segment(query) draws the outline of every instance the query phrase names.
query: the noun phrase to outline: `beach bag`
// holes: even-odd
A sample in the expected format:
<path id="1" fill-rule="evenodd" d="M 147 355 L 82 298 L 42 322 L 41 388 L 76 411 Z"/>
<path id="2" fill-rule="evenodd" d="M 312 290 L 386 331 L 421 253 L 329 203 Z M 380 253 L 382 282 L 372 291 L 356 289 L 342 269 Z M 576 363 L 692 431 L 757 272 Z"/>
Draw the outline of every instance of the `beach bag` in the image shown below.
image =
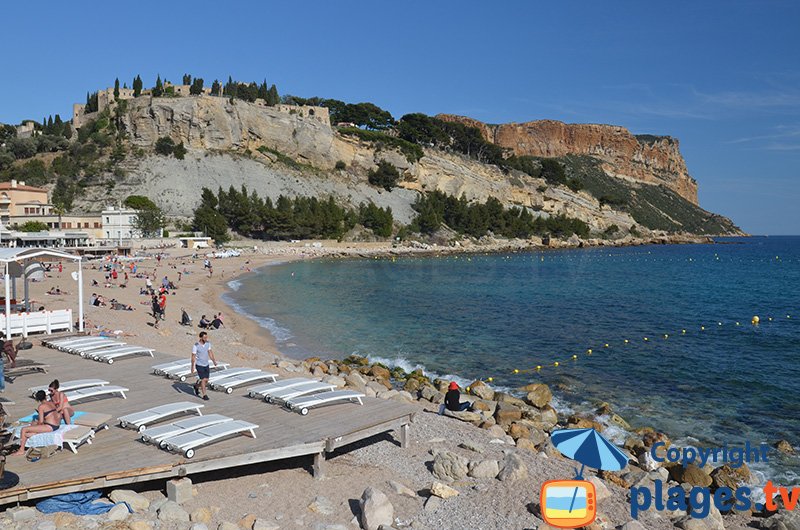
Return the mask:
<path id="1" fill-rule="evenodd" d="M 41 459 L 45 459 L 49 458 L 55 454 L 60 447 L 56 445 L 48 445 L 46 446 L 30 448 L 26 451 L 25 455 L 27 459 L 32 462 L 37 461 Z"/>
<path id="2" fill-rule="evenodd" d="M 33 346 L 31 342 L 23 341 L 18 344 L 17 347 L 18 350 L 24 350 L 31 349 Z"/>

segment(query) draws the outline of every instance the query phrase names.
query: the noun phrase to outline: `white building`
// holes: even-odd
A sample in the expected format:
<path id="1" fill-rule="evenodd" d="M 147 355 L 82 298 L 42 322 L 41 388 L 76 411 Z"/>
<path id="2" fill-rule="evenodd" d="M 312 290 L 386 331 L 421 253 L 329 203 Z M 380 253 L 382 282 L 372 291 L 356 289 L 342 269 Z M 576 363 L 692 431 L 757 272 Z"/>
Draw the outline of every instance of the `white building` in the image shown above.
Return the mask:
<path id="1" fill-rule="evenodd" d="M 135 221 L 137 214 L 136 210 L 121 208 L 109 207 L 101 212 L 101 218 L 103 237 L 106 239 L 116 240 L 140 238 L 141 234 L 134 227 Z"/>

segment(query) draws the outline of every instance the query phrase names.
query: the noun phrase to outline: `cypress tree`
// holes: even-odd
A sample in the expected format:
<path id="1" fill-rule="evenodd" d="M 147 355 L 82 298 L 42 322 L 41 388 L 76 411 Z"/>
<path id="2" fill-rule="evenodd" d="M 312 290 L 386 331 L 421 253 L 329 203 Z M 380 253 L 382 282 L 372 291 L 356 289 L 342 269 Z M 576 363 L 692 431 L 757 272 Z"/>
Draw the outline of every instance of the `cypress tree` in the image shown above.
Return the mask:
<path id="1" fill-rule="evenodd" d="M 119 100 L 120 90 L 120 85 L 119 80 L 120 79 L 116 78 L 114 88 L 114 92 L 113 92 L 115 100 Z"/>
<path id="2" fill-rule="evenodd" d="M 267 104 L 273 106 L 280 102 L 280 98 L 275 84 L 272 84 L 270 88 L 268 93 Z"/>
<path id="3" fill-rule="evenodd" d="M 220 94 L 220 89 L 221 89 L 219 81 L 215 79 L 212 85 L 211 92 L 212 95 L 219 96 Z"/>
<path id="4" fill-rule="evenodd" d="M 191 85 L 192 83 L 192 76 L 189 74 L 184 74 L 182 80 L 184 85 Z"/>
<path id="5" fill-rule="evenodd" d="M 137 75 L 133 82 L 134 97 L 138 97 L 140 96 L 142 91 L 143 85 L 142 81 L 139 75 Z"/>
<path id="6" fill-rule="evenodd" d="M 267 101 L 268 101 L 269 94 L 268 96 L 268 90 L 266 82 L 266 80 L 264 80 L 258 89 L 258 97 L 266 102 Z"/>
<path id="7" fill-rule="evenodd" d="M 153 98 L 154 97 L 161 97 L 163 94 L 163 85 L 160 76 L 158 74 L 155 86 L 152 91 Z"/>

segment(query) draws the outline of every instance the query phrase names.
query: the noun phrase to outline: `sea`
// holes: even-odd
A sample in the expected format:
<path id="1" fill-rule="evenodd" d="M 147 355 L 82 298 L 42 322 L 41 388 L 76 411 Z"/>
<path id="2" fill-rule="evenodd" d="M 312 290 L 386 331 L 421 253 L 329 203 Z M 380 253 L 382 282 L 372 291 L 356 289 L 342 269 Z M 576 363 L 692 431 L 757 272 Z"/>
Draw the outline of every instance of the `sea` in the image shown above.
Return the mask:
<path id="1" fill-rule="evenodd" d="M 227 301 L 272 332 L 281 351 L 292 357 L 342 358 L 353 353 L 406 369 L 422 368 L 428 375 L 454 379 L 464 386 L 479 378 L 498 388 L 512 390 L 534 381 L 550 384 L 562 413 L 591 411 L 605 401 L 634 427 L 652 426 L 682 444 L 716 447 L 777 442 L 781 438 L 800 446 L 800 236 L 719 239 L 713 244 L 594 248 L 479 255 L 313 260 L 268 266 L 231 283 Z M 800 459 L 771 451 L 769 462 L 751 466 L 761 480 L 768 478 L 784 485 L 800 483 Z"/>

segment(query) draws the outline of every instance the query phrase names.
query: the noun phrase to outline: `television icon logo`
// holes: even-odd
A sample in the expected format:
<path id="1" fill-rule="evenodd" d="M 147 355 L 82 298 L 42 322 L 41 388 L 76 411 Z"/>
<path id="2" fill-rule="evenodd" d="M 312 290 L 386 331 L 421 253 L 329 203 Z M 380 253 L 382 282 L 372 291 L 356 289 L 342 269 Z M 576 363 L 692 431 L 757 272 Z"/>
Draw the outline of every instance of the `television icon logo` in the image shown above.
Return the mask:
<path id="1" fill-rule="evenodd" d="M 543 484 L 540 493 L 541 516 L 546 523 L 552 526 L 560 528 L 577 528 L 585 526 L 594 521 L 596 516 L 596 493 L 594 484 L 584 480 L 550 480 Z"/>

